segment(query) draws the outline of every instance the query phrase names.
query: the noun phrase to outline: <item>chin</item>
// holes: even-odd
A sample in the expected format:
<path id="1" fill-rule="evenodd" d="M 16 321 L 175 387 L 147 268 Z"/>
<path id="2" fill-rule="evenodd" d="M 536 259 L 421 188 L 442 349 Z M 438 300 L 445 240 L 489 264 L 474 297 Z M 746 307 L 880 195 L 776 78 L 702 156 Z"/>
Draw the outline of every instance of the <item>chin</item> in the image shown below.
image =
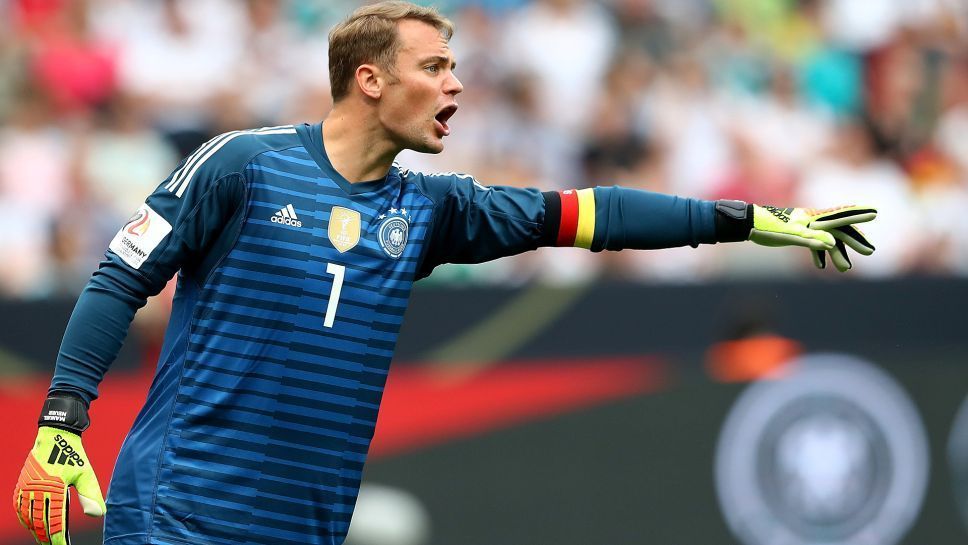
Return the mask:
<path id="1" fill-rule="evenodd" d="M 434 140 L 428 141 L 422 141 L 418 143 L 414 143 L 407 148 L 419 153 L 438 154 L 444 150 L 444 144 L 442 140 L 438 139 L 435 142 Z"/>

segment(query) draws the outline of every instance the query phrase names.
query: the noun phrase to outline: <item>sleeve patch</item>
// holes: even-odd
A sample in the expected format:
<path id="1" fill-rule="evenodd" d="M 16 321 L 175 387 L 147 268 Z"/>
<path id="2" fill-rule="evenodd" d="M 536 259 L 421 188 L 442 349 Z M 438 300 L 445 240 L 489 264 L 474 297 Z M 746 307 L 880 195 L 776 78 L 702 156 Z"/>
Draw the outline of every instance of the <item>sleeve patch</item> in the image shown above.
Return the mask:
<path id="1" fill-rule="evenodd" d="M 119 231 L 110 244 L 109 249 L 121 257 L 124 262 L 135 269 L 139 269 L 154 250 L 172 230 L 171 226 L 165 219 L 146 204 L 143 204 L 138 210 Z"/>

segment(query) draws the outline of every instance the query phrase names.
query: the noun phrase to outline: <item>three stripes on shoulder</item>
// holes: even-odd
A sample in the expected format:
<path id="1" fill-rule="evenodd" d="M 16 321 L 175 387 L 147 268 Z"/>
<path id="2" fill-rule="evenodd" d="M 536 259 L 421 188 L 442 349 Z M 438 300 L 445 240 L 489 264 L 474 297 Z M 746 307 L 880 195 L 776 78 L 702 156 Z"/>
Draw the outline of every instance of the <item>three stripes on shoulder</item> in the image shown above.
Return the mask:
<path id="1" fill-rule="evenodd" d="M 163 187 L 174 194 L 180 198 L 201 166 L 230 141 L 240 136 L 254 134 L 263 135 L 294 134 L 297 130 L 291 125 L 268 127 L 257 129 L 233 131 L 220 135 L 200 146 L 173 174 L 170 181 Z"/>

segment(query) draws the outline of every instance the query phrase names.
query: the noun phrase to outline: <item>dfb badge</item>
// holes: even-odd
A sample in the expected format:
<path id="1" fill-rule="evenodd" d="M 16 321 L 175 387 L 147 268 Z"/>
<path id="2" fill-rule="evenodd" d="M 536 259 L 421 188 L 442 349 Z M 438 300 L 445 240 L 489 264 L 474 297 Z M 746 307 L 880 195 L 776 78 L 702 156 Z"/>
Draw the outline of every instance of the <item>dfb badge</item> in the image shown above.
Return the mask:
<path id="1" fill-rule="evenodd" d="M 929 463 L 927 436 L 914 403 L 892 377 L 873 364 L 844 354 L 817 354 L 791 361 L 782 377 L 757 382 L 745 390 L 728 414 L 717 447 L 715 477 L 720 506 L 731 531 L 744 545 L 891 545 L 899 543 L 919 515 L 928 481 Z"/>
<path id="2" fill-rule="evenodd" d="M 394 208 L 390 208 L 386 214 L 381 214 L 378 219 L 382 220 L 378 232 L 378 240 L 381 247 L 388 256 L 394 259 L 400 258 L 404 251 L 408 239 L 409 229 L 409 217 L 405 208 L 398 209 Z"/>

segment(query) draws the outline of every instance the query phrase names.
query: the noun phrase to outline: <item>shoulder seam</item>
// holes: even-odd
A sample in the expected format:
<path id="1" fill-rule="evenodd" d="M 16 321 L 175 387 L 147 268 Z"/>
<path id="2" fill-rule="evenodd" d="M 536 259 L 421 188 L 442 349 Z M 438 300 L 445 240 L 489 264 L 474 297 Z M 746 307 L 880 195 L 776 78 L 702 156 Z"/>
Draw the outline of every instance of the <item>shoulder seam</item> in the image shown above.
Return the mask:
<path id="1" fill-rule="evenodd" d="M 215 180 L 211 185 L 188 212 L 186 218 L 196 215 L 201 205 L 211 194 L 217 190 L 223 181 L 231 177 L 238 177 L 243 185 L 243 189 L 247 187 L 245 181 L 244 176 L 237 172 L 229 172 Z M 176 234 L 182 232 L 188 223 L 183 221 L 177 226 L 173 225 L 173 229 L 169 234 L 165 246 L 160 255 L 163 255 L 171 249 L 171 245 L 175 238 Z M 148 277 L 148 270 L 146 269 L 143 274 L 147 280 Z M 182 265 L 178 264 L 178 270 L 181 270 Z M 157 262 L 153 266 L 157 266 Z"/>
<path id="2" fill-rule="evenodd" d="M 429 276 L 429 271 L 426 276 L 420 276 L 426 257 L 429 252 L 433 242 L 433 238 L 434 228 L 437 221 L 437 213 L 439 202 L 426 193 L 421 185 L 410 180 L 407 180 L 404 171 L 408 174 L 414 172 L 404 168 L 397 166 L 401 173 L 401 183 L 411 183 L 421 195 L 432 203 L 431 214 L 431 218 L 427 228 L 427 235 L 425 238 L 425 243 L 416 262 L 416 267 L 414 271 L 414 281 L 416 281 Z"/>

